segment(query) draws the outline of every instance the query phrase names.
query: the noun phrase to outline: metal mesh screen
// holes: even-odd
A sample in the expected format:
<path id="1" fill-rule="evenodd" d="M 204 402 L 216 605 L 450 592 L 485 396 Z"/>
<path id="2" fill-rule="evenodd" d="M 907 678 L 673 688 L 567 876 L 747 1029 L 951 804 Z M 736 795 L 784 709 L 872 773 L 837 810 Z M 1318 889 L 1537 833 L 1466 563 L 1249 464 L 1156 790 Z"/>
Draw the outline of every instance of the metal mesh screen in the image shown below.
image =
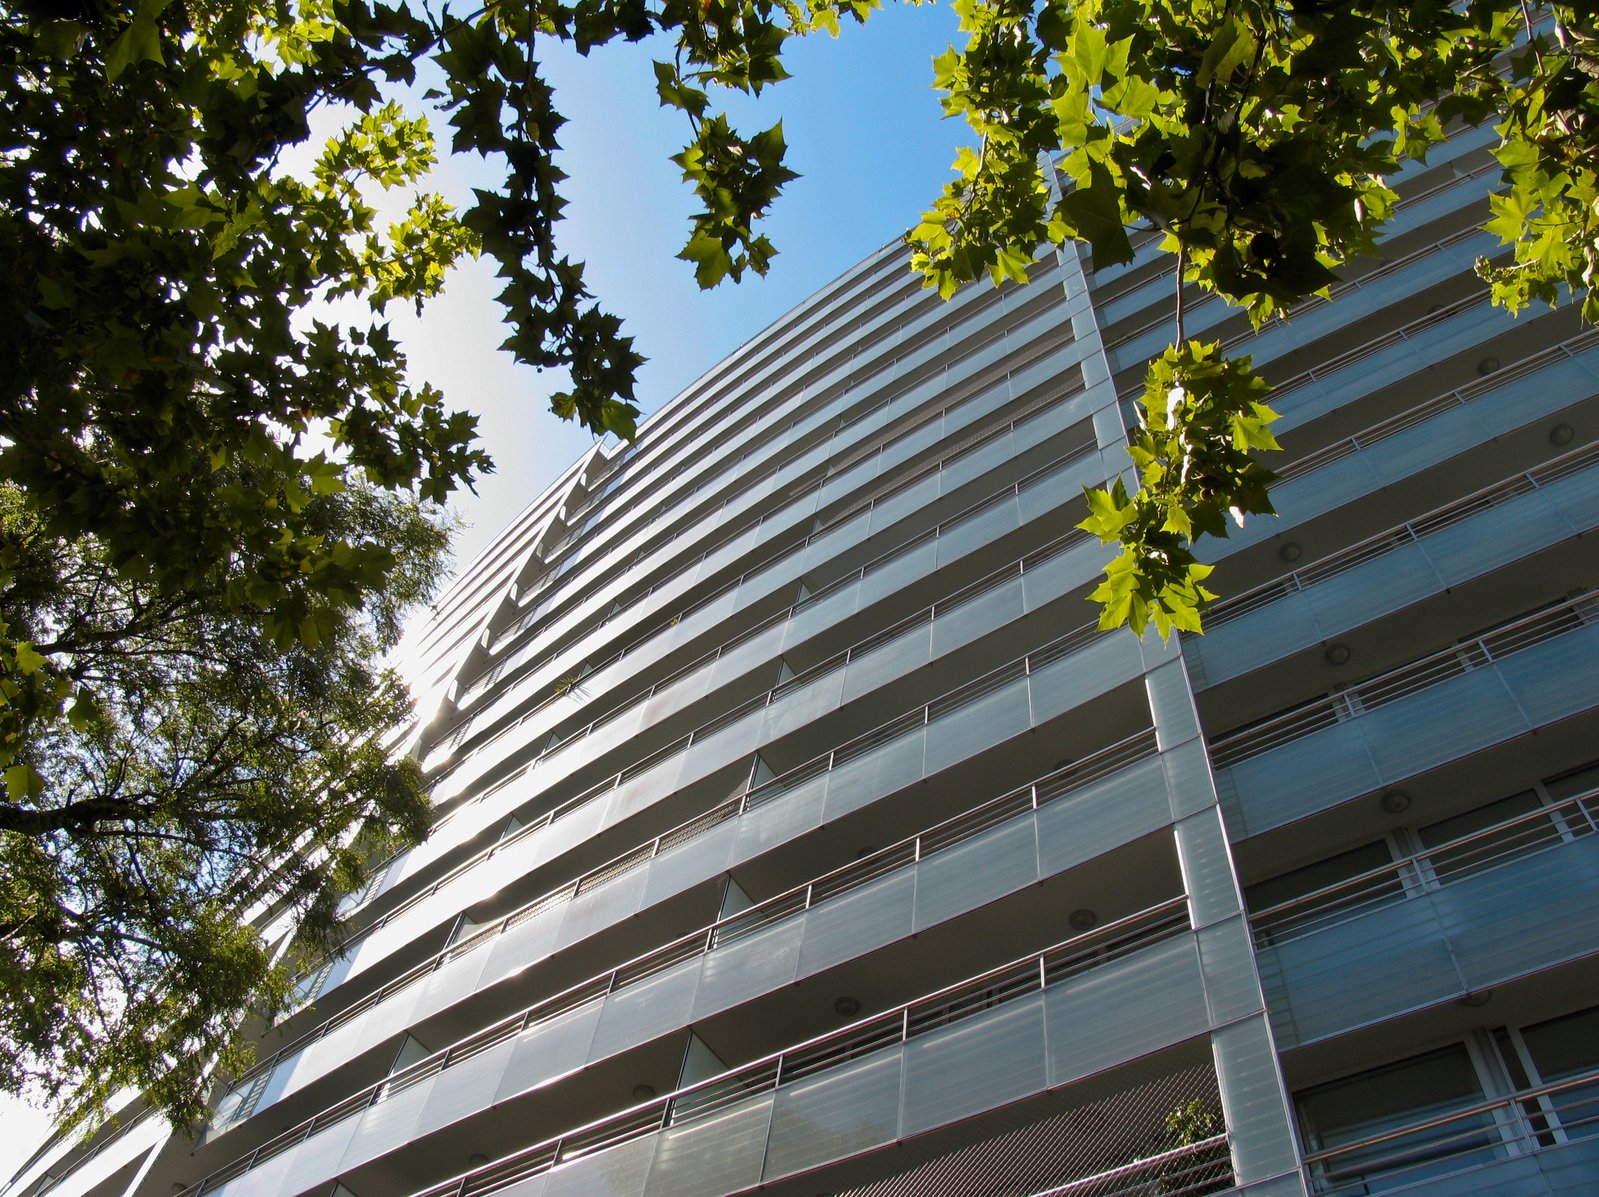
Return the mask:
<path id="1" fill-rule="evenodd" d="M 930 1135 L 920 1144 L 906 1144 L 904 1153 L 922 1157 L 917 1163 L 894 1159 L 900 1166 L 889 1175 L 837 1189 L 835 1177 L 812 1175 L 808 1190 L 841 1197 L 1104 1197 L 1135 1193 L 1143 1197 L 1196 1197 L 1223 1192 L 1234 1184 L 1215 1071 L 1211 1063 L 1174 1059 L 1170 1052 L 1119 1071 L 1111 1091 L 1063 1108 L 1061 1093 L 970 1122 L 962 1144 L 951 1148 L 948 1135 Z M 889 1161 L 885 1155 L 876 1161 L 879 1170 Z"/>

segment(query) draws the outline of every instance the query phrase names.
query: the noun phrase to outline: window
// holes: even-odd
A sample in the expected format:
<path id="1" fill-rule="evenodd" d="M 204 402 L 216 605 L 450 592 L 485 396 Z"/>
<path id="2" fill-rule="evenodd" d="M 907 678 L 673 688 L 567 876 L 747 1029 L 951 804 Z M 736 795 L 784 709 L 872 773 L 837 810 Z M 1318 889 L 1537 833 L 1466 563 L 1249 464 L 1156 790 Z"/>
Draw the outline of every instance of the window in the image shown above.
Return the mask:
<path id="1" fill-rule="evenodd" d="M 1447 883 L 1515 857 L 1559 842 L 1562 836 L 1555 820 L 1549 817 L 1534 817 L 1544 806 L 1537 790 L 1527 790 L 1419 828 L 1416 833 L 1423 848 L 1430 850 L 1463 838 L 1466 842 L 1438 851 L 1429 851 L 1426 859 L 1437 882 Z M 1510 825 L 1492 831 L 1488 830 L 1506 822 Z"/>
<path id="2" fill-rule="evenodd" d="M 1522 1028 L 1519 1035 L 1535 1086 L 1547 1086 L 1599 1071 L 1599 1006 Z M 1599 1079 L 1575 1087 L 1565 1088 L 1539 1099 L 1538 1108 L 1560 1135 L 1568 1139 L 1599 1135 Z"/>
<path id="3" fill-rule="evenodd" d="M 1249 910 L 1261 913 L 1291 902 L 1297 904 L 1270 914 L 1256 923 L 1257 938 L 1264 944 L 1323 926 L 1340 914 L 1351 915 L 1404 897 L 1404 885 L 1396 869 L 1371 877 L 1363 876 L 1393 864 L 1394 855 L 1387 840 L 1377 840 L 1250 886 L 1244 891 Z"/>
<path id="4" fill-rule="evenodd" d="M 1302 1091 L 1294 1099 L 1311 1153 L 1352 1148 L 1312 1167 L 1318 1192 L 1336 1188 L 1343 1194 L 1374 1194 L 1501 1157 L 1505 1153 L 1492 1113 L 1482 1112 L 1405 1133 L 1364 1146 L 1351 1146 L 1477 1106 L 1486 1096 L 1470 1051 L 1463 1042 Z"/>
<path id="5" fill-rule="evenodd" d="M 1309 932 L 1378 907 L 1472 875 L 1508 861 L 1590 834 L 1599 828 L 1599 761 L 1521 791 L 1414 829 L 1398 828 L 1385 837 L 1246 887 L 1245 894 L 1258 944 L 1265 944 Z"/>

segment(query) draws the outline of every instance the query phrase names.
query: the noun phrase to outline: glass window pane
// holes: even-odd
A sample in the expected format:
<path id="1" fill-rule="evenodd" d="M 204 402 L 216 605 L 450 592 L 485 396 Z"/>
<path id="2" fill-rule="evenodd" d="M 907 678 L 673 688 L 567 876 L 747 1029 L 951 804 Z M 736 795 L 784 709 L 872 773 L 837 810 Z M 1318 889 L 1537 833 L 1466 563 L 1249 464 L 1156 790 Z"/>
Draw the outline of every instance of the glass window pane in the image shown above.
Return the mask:
<path id="1" fill-rule="evenodd" d="M 1246 903 L 1252 912 L 1259 912 L 1314 894 L 1314 898 L 1273 916 L 1256 930 L 1270 940 L 1319 926 L 1341 913 L 1356 912 L 1401 899 L 1405 890 L 1399 876 L 1391 872 L 1350 884 L 1341 884 L 1393 863 L 1387 841 L 1380 839 L 1246 887 Z"/>
<path id="2" fill-rule="evenodd" d="M 1541 1081 L 1550 1084 L 1599 1070 L 1599 1006 L 1524 1028 L 1522 1036 Z M 1559 1091 L 1547 1101 L 1569 1136 L 1584 1137 L 1599 1134 L 1599 1082 Z"/>
<path id="3" fill-rule="evenodd" d="M 1558 841 L 1560 832 L 1550 817 L 1518 821 L 1499 831 L 1480 836 L 1476 833 L 1525 815 L 1534 815 L 1542 807 L 1537 793 L 1528 790 L 1420 828 L 1417 834 L 1423 845 L 1428 848 L 1469 836 L 1469 842 L 1454 848 L 1430 854 L 1429 859 L 1440 882 L 1453 880 Z"/>
<path id="4" fill-rule="evenodd" d="M 1294 1097 L 1312 1151 L 1334 1149 L 1435 1119 L 1483 1102 L 1484 1093 L 1464 1044 L 1456 1044 L 1307 1090 Z M 1501 1153 L 1491 1114 L 1483 1113 L 1435 1125 L 1345 1153 L 1317 1168 L 1321 1187 L 1363 1185 L 1363 1192 L 1375 1193 L 1496 1158 Z"/>

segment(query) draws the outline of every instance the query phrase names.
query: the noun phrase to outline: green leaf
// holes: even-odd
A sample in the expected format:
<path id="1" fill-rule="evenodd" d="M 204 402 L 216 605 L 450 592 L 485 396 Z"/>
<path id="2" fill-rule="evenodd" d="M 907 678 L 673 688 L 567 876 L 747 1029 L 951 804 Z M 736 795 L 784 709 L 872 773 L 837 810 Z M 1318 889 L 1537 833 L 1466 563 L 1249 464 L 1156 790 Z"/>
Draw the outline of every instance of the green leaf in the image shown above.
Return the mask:
<path id="1" fill-rule="evenodd" d="M 42 781 L 31 767 L 23 762 L 6 767 L 4 775 L 6 789 L 11 802 L 21 804 L 42 792 L 43 787 Z"/>
<path id="2" fill-rule="evenodd" d="M 17 667 L 24 675 L 34 673 L 48 664 L 48 659 L 34 650 L 31 644 L 27 642 L 18 642 L 15 647 L 14 654 Z"/>

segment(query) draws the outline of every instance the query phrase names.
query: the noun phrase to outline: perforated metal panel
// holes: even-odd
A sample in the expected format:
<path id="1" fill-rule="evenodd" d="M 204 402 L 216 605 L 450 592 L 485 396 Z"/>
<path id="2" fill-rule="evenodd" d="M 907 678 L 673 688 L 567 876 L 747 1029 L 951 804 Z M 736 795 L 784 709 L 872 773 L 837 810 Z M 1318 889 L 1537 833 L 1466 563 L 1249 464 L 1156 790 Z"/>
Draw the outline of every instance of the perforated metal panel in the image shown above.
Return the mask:
<path id="1" fill-rule="evenodd" d="M 1105 1197 L 1135 1193 L 1143 1197 L 1198 1197 L 1231 1188 L 1233 1176 L 1225 1137 L 1203 1136 L 1193 1145 L 1182 1142 L 1198 1129 L 1220 1128 L 1221 1108 L 1215 1073 L 1207 1062 L 1190 1062 L 1204 1052 L 1185 1050 L 1145 1060 L 1117 1072 L 1092 1099 L 1070 1103 L 1060 1094 L 1024 1103 L 969 1121 L 952 1133 L 911 1140 L 891 1152 L 854 1162 L 846 1172 L 833 1172 L 779 1189 L 780 1197 L 802 1192 L 840 1197 L 973 1197 Z"/>

